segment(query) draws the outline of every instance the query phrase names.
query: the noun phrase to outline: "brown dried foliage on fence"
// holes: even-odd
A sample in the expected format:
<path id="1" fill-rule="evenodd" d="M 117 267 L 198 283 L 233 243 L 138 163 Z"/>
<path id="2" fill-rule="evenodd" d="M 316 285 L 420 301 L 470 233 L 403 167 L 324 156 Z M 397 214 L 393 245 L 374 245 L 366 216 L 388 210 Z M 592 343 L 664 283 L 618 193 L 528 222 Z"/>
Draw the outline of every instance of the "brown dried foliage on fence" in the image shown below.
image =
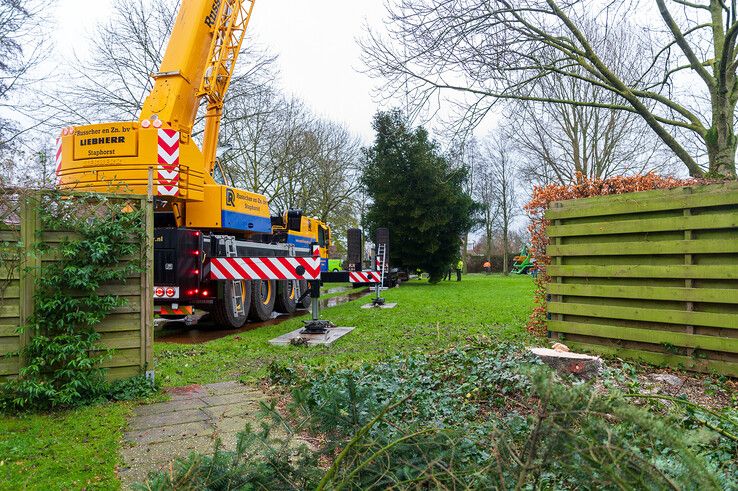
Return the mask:
<path id="1" fill-rule="evenodd" d="M 535 304 L 534 312 L 530 317 L 527 328 L 531 333 L 542 336 L 547 333 L 546 316 L 546 291 L 550 278 L 547 273 L 547 267 L 550 263 L 550 257 L 545 253 L 548 242 L 546 228 L 549 223 L 545 218 L 545 212 L 553 202 L 601 196 L 680 187 L 708 183 L 704 180 L 663 177 L 650 173 L 645 175 L 633 176 L 621 176 L 604 179 L 589 179 L 581 174 L 577 174 L 577 183 L 569 185 L 551 185 L 534 187 L 532 199 L 524 208 L 530 220 L 529 230 L 531 237 L 531 252 L 539 267 L 539 273 L 536 279 Z"/>

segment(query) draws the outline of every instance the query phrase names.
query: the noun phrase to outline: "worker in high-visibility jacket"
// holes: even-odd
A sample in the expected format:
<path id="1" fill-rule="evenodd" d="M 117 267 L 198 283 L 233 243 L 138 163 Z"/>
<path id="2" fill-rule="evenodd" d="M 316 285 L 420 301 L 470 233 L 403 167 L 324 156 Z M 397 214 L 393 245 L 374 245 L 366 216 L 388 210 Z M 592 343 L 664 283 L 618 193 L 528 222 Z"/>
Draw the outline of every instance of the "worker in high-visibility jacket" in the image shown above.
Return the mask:
<path id="1" fill-rule="evenodd" d="M 463 267 L 464 265 L 463 261 L 460 259 L 457 264 L 456 266 L 457 280 L 459 283 L 461 280 Z"/>

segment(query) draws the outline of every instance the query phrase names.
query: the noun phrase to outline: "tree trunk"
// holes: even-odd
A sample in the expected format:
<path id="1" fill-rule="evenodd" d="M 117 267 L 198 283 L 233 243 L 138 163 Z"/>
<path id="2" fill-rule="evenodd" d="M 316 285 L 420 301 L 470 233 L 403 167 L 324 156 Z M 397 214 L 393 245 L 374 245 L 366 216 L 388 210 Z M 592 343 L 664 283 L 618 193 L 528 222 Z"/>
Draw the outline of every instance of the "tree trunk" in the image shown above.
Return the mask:
<path id="1" fill-rule="evenodd" d="M 467 232 L 464 236 L 462 253 L 461 255 L 463 263 L 463 272 L 466 273 L 468 272 L 468 266 L 467 262 L 468 256 L 468 243 L 469 235 Z"/>
<path id="2" fill-rule="evenodd" d="M 507 226 L 503 228 L 503 273 L 505 276 L 509 275 L 509 255 L 508 248 L 509 250 L 508 243 L 508 230 Z"/>
<path id="3" fill-rule="evenodd" d="M 718 95 L 713 98 L 713 125 L 708 131 L 705 137 L 709 161 L 709 170 L 707 177 L 719 178 L 724 177 L 736 178 L 736 145 L 737 141 L 734 129 L 734 121 L 735 105 L 731 103 L 726 95 Z"/>

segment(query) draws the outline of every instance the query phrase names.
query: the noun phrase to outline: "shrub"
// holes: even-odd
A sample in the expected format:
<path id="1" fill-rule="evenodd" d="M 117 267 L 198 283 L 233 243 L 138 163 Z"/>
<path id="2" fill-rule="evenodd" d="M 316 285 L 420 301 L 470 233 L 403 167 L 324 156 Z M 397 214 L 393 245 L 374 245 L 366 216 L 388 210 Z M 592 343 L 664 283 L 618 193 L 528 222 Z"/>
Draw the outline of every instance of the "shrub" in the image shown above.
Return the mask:
<path id="1" fill-rule="evenodd" d="M 264 427 L 261 431 L 257 432 L 248 427 L 239 434 L 235 451 L 224 451 L 220 441 L 216 442 L 213 455 L 192 454 L 186 458 L 177 460 L 173 466 L 171 472 L 156 472 L 151 474 L 147 482 L 135 485 L 134 489 L 142 491 L 168 491 L 235 490 L 274 490 L 295 491 L 315 488 L 321 476 L 316 456 L 303 445 L 295 448 L 288 439 L 274 437 L 269 427 Z"/>
<path id="2" fill-rule="evenodd" d="M 737 489 L 735 462 L 726 463 L 725 454 L 736 451 L 736 443 L 682 413 L 651 412 L 649 405 L 638 406 L 618 391 L 596 390 L 593 384 L 561 379 L 529 357 L 521 347 L 513 345 L 497 346 L 483 340 L 468 346 L 429 355 L 418 354 L 358 368 L 315 373 L 293 389 L 293 399 L 286 416 L 276 411 L 274 405 L 263 408 L 272 419 L 270 426 L 288 434 L 288 439 L 256 438 L 250 429 L 239 437 L 239 451 L 226 457 L 226 465 L 216 467 L 208 457 L 192 456 L 175 464 L 174 473 L 153 474 L 146 489 L 172 489 L 171 482 L 179 489 L 226 489 L 225 485 L 253 489 L 260 485 L 270 489 L 693 489 Z M 302 445 L 296 458 L 289 455 L 289 439 L 307 435 L 320 444 L 310 457 Z M 721 460 L 712 455 L 720 448 Z"/>
<path id="3" fill-rule="evenodd" d="M 145 229 L 143 225 L 143 210 L 134 211 L 127 203 L 114 202 L 95 195 L 79 196 L 73 199 L 54 193 L 42 194 L 37 205 L 43 230 L 65 231 L 67 238 L 52 252 L 42 240 L 35 244 L 33 253 L 39 255 L 57 254 L 56 260 L 35 271 L 35 310 L 28 323 L 19 330 L 30 333 L 30 341 L 16 354 L 25 359 L 17 380 L 9 380 L 0 387 L 0 405 L 6 409 L 39 410 L 80 405 L 105 397 L 110 390 L 101 364 L 112 356 L 112 351 L 99 345 L 100 335 L 94 327 L 113 310 L 124 305 L 125 301 L 112 295 L 100 295 L 100 286 L 112 282 L 124 282 L 132 272 L 138 272 L 140 267 L 131 257 L 137 256 Z"/>
<path id="4" fill-rule="evenodd" d="M 106 399 L 113 401 L 127 401 L 145 399 L 154 395 L 158 390 L 158 386 L 154 384 L 144 376 L 138 376 L 125 379 L 117 380 L 110 383 L 107 388 L 106 395 Z"/>

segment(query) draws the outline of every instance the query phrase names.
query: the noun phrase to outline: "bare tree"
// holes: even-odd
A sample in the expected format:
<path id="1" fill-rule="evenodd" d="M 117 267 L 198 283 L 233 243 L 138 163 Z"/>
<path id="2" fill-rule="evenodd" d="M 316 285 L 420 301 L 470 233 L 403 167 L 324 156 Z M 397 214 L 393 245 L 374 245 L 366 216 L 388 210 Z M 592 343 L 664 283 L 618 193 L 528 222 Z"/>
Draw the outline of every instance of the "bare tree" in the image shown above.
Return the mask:
<path id="1" fill-rule="evenodd" d="M 329 122 L 318 122 L 310 133 L 308 143 L 312 148 L 311 155 L 306 167 L 307 186 L 305 186 L 305 208 L 324 222 L 341 215 L 354 217 L 359 183 L 359 164 L 361 156 L 360 140 L 344 126 Z M 338 214 L 339 209 L 344 213 Z"/>
<path id="2" fill-rule="evenodd" d="M 496 215 L 498 210 L 497 203 L 495 178 L 490 168 L 492 163 L 485 159 L 484 161 L 485 165 L 478 167 L 473 177 L 477 183 L 473 197 L 481 208 L 481 214 L 480 223 L 483 235 L 484 245 L 484 254 L 490 262 L 493 251 L 493 242 L 497 217 Z"/>
<path id="3" fill-rule="evenodd" d="M 49 54 L 48 38 L 42 35 L 45 30 L 47 20 L 45 16 L 49 11 L 49 3 L 38 0 L 0 0 L 0 152 L 7 152 L 26 134 L 45 122 L 43 118 L 36 117 L 34 98 L 28 96 L 26 89 L 45 78 L 45 74 L 32 73 Z M 13 157 L 5 154 L 6 161 Z"/>
<path id="4" fill-rule="evenodd" d="M 122 0 L 114 4 L 112 17 L 106 24 L 100 25 L 89 41 L 90 58 L 77 58 L 71 62 L 72 70 L 67 76 L 68 82 L 62 85 L 60 90 L 50 95 L 51 102 L 61 113 L 62 124 L 88 124 L 103 121 L 136 120 L 146 97 L 153 87 L 152 73 L 158 72 L 181 2 L 177 0 Z M 274 65 L 276 58 L 253 44 L 247 39 L 240 57 L 235 79 L 228 94 L 229 100 L 251 95 L 262 85 L 270 83 L 275 77 Z"/>
<path id="5" fill-rule="evenodd" d="M 527 182 L 540 185 L 575 183 L 580 177 L 591 178 L 606 178 L 614 175 L 641 174 L 652 170 L 666 175 L 672 173 L 675 166 L 672 158 L 662 143 L 657 139 L 639 116 L 632 113 L 611 109 L 553 103 L 542 103 L 527 101 L 516 101 L 508 112 L 507 122 L 505 130 L 506 137 L 515 143 L 522 160 L 519 164 L 520 177 Z M 575 100 L 596 100 L 614 102 L 614 96 L 600 88 L 574 79 L 553 75 L 540 81 L 537 92 L 551 97 Z"/>
<path id="6" fill-rule="evenodd" d="M 346 229 L 356 225 L 358 177 L 360 146 L 358 139 L 343 126 L 316 118 L 298 99 L 285 97 L 274 89 L 265 86 L 255 97 L 241 97 L 226 104 L 221 144 L 232 148 L 223 157 L 222 162 L 236 185 L 268 195 L 273 213 L 280 213 L 289 208 L 300 208 L 307 214 L 333 223 L 335 236 L 341 237 Z"/>
<path id="7" fill-rule="evenodd" d="M 287 99 L 272 87 L 263 86 L 251 96 L 243 96 L 229 99 L 224 109 L 224 118 L 220 137 L 222 146 L 232 148 L 224 156 L 222 160 L 235 185 L 257 192 L 280 197 L 284 180 L 284 174 L 305 156 L 304 134 L 307 130 L 310 116 L 302 103 L 295 99 Z"/>
<path id="8" fill-rule="evenodd" d="M 491 238 L 493 234 L 493 227 L 497 228 L 501 234 L 503 257 L 503 274 L 509 274 L 510 235 L 513 221 L 521 213 L 518 207 L 516 169 L 509 143 L 498 135 L 493 135 L 488 138 L 483 147 L 483 160 L 484 164 L 480 171 L 480 188 L 486 188 L 479 196 L 486 200 L 485 224 L 485 234 L 488 238 L 488 250 L 492 251 Z"/>
<path id="9" fill-rule="evenodd" d="M 736 73 L 738 66 L 738 23 L 736 6 L 719 0 L 655 0 L 661 24 L 637 28 L 647 20 L 651 5 L 637 0 L 592 1 L 578 0 L 460 0 L 453 2 L 436 2 L 429 0 L 395 0 L 390 5 L 387 37 L 371 31 L 363 44 L 366 64 L 373 73 L 387 79 L 390 95 L 409 92 L 419 108 L 442 92 L 456 92 L 465 95 L 467 121 L 474 125 L 499 100 L 519 100 L 618 110 L 637 114 L 694 176 L 706 175 L 691 144 L 698 142 L 707 157 L 709 174 L 736 177 L 735 107 L 738 100 Z M 615 101 L 579 100 L 537 94 L 533 90 L 540 81 L 553 75 L 578 80 L 607 91 L 615 96 Z M 605 53 L 625 35 L 636 37 L 641 47 L 639 55 L 631 64 L 637 72 L 624 72 L 606 61 Z M 604 36 L 588 37 L 593 23 Z"/>

